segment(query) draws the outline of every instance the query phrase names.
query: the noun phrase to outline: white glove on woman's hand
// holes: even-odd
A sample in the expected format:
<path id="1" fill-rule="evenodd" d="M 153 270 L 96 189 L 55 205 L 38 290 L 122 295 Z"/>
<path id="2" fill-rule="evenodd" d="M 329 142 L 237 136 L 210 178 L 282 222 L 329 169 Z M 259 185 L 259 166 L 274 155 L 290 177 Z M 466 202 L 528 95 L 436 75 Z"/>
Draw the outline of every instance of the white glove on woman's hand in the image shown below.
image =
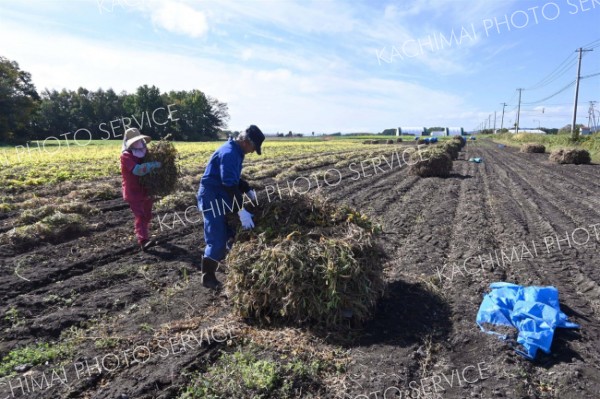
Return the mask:
<path id="1" fill-rule="evenodd" d="M 246 193 L 247 194 L 251 201 L 256 202 L 257 198 L 255 190 L 251 190 Z"/>
<path id="2" fill-rule="evenodd" d="M 243 229 L 250 229 L 254 228 L 254 223 L 252 219 L 253 215 L 244 209 L 241 209 L 238 213 Z"/>

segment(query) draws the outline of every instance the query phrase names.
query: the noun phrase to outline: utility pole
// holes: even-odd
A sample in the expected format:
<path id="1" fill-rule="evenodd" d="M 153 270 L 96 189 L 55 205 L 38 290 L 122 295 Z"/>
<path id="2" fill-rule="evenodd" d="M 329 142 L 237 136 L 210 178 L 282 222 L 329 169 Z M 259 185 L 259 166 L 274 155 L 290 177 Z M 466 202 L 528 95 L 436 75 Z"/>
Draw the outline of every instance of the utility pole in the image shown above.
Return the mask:
<path id="1" fill-rule="evenodd" d="M 587 118 L 591 118 L 594 126 L 594 132 L 595 134 L 598 130 L 598 122 L 596 122 L 596 111 L 594 108 L 595 103 L 596 105 L 596 101 L 590 101 L 590 104 L 589 117 Z M 593 126 L 588 123 L 588 125 L 590 128 Z"/>
<path id="2" fill-rule="evenodd" d="M 579 87 L 580 78 L 581 64 L 582 56 L 583 52 L 594 51 L 591 49 L 587 49 L 585 50 L 580 47 L 577 51 L 579 52 L 578 68 L 577 71 L 576 84 L 574 104 L 573 118 L 572 119 L 571 134 L 572 140 L 577 140 L 578 136 L 578 132 L 576 128 L 576 120 L 577 106 Z"/>
<path id="3" fill-rule="evenodd" d="M 492 128 L 491 127 L 491 115 L 492 114 L 488 115 L 488 129 Z"/>
<path id="4" fill-rule="evenodd" d="M 524 90 L 523 88 L 519 88 L 517 89 L 519 92 L 518 109 L 516 121 L 516 128 L 515 133 L 518 134 L 519 126 L 520 113 L 521 99 L 521 94 L 522 90 Z"/>
<path id="5" fill-rule="evenodd" d="M 502 112 L 501 124 L 501 128 L 500 130 L 504 129 L 503 128 L 503 122 L 504 118 L 505 108 L 507 104 L 506 103 L 502 103 L 503 107 Z"/>
<path id="6" fill-rule="evenodd" d="M 598 129 L 595 115 L 595 111 L 594 106 L 596 102 L 597 101 L 589 101 L 590 105 L 588 113 L 588 127 L 592 128 L 593 125 L 593 132 L 595 133 Z"/>
<path id="7" fill-rule="evenodd" d="M 497 117 L 496 112 L 496 111 L 494 111 L 494 134 L 496 134 L 496 118 L 497 120 L 496 115 Z"/>

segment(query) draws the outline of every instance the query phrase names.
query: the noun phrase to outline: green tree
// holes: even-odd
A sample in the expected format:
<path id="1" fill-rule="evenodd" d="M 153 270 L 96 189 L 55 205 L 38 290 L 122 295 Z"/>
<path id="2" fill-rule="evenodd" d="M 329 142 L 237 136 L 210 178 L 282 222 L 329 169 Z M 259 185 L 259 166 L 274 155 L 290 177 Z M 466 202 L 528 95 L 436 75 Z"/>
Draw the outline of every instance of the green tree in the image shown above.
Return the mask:
<path id="1" fill-rule="evenodd" d="M 173 117 L 174 121 L 170 125 L 175 125 L 170 127 L 169 131 L 174 131 L 175 137 L 184 140 L 209 140 L 218 138 L 218 132 L 227 126 L 227 121 L 229 117 L 227 105 L 215 99 L 205 95 L 201 90 L 193 90 L 189 92 L 185 91 L 172 91 L 164 96 L 164 101 L 172 105 L 170 110 L 175 111 Z"/>
<path id="2" fill-rule="evenodd" d="M 161 107 L 166 109 L 167 105 L 162 97 L 159 89 L 153 85 L 153 86 L 142 85 L 136 91 L 135 96 L 127 96 L 124 102 L 124 107 L 128 117 L 131 117 L 132 121 L 131 127 L 138 127 L 145 134 L 150 136 L 155 139 L 165 135 L 168 129 L 168 123 L 164 125 L 164 116 L 167 111 L 157 111 L 155 120 L 152 115 L 154 111 Z M 159 112 L 162 117 L 163 118 L 159 118 Z"/>
<path id="3" fill-rule="evenodd" d="M 32 131 L 32 119 L 40 99 L 34 85 L 31 81 L 31 75 L 27 72 L 21 70 L 17 62 L 8 60 L 7 58 L 0 56 L 0 141 L 15 142 L 23 142 L 27 140 Z"/>
<path id="4" fill-rule="evenodd" d="M 42 139 L 49 136 L 53 136 L 62 139 L 65 137 L 58 137 L 63 133 L 73 132 L 77 127 L 71 118 L 72 114 L 71 110 L 72 102 L 72 93 L 64 89 L 59 92 L 56 90 L 51 90 L 46 89 L 41 94 L 41 103 L 34 119 L 35 133 L 35 138 Z"/>

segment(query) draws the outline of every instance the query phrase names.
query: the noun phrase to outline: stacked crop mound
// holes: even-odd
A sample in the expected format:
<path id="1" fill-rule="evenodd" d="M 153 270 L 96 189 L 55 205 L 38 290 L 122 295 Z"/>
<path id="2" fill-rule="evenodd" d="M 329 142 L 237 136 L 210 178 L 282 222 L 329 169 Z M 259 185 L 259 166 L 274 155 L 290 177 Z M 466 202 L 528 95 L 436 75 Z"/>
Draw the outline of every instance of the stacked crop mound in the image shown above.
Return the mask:
<path id="1" fill-rule="evenodd" d="M 411 165 L 409 169 L 410 173 L 422 177 L 448 177 L 452 169 L 452 159 L 445 149 L 441 147 L 432 147 L 411 153 L 410 160 Z"/>
<path id="2" fill-rule="evenodd" d="M 467 141 L 463 136 L 454 136 L 453 135 L 452 140 L 456 141 L 460 143 L 460 147 L 461 149 L 466 145 Z"/>
<path id="3" fill-rule="evenodd" d="M 148 152 L 144 159 L 144 162 L 152 162 L 157 161 L 161 163 L 161 167 L 144 176 L 140 177 L 140 183 L 146 188 L 149 195 L 154 196 L 165 196 L 170 194 L 176 189 L 178 178 L 180 174 L 179 168 L 177 164 L 177 151 L 172 142 L 168 141 L 168 137 L 152 143 L 149 145 Z"/>
<path id="4" fill-rule="evenodd" d="M 350 319 L 354 322 L 361 323 L 368 319 L 374 306 L 383 293 L 384 289 L 381 254 L 373 239 L 378 230 L 367 218 L 348 208 L 331 205 L 318 198 L 300 194 L 287 200 L 270 202 L 252 209 L 256 225 L 254 230 L 239 232 L 236 243 L 228 256 L 228 275 L 226 285 L 227 293 L 233 304 L 234 312 L 243 317 L 254 318 L 262 324 L 271 324 L 277 321 L 297 325 L 330 328 L 340 327 Z"/>
<path id="5" fill-rule="evenodd" d="M 394 140 L 390 139 L 388 141 L 387 139 L 387 144 L 394 144 Z"/>
<path id="6" fill-rule="evenodd" d="M 425 144 L 429 144 L 429 141 L 427 139 L 423 138 L 419 138 L 417 139 L 417 143 L 418 145 Z"/>
<path id="7" fill-rule="evenodd" d="M 526 143 L 526 144 L 521 145 L 520 152 L 525 153 L 545 153 L 545 146 L 541 144 L 533 143 Z"/>
<path id="8" fill-rule="evenodd" d="M 364 142 L 363 140 L 363 144 L 375 144 L 375 140 L 365 140 Z"/>
<path id="9" fill-rule="evenodd" d="M 591 156 L 587 150 L 579 149 L 559 149 L 551 152 L 548 160 L 561 164 L 591 164 Z"/>
<path id="10" fill-rule="evenodd" d="M 451 159 L 452 160 L 456 160 L 461 149 L 462 149 L 462 145 L 458 140 L 452 139 L 451 140 L 444 142 L 441 146 L 442 149 L 448 154 Z"/>
<path id="11" fill-rule="evenodd" d="M 403 141 L 402 138 L 397 138 L 396 141 L 397 143 L 401 143 Z"/>

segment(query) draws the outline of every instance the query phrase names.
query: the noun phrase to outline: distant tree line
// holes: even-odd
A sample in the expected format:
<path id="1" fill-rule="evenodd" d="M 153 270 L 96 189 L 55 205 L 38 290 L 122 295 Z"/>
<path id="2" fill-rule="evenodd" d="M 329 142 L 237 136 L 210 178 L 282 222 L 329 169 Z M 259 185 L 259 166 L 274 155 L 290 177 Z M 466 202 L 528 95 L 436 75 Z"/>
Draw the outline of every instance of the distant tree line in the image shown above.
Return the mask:
<path id="1" fill-rule="evenodd" d="M 125 127 L 138 127 L 146 134 L 156 139 L 170 133 L 175 140 L 192 141 L 216 139 L 219 131 L 226 127 L 229 116 L 227 105 L 207 95 L 200 90 L 160 92 L 157 87 L 144 85 L 131 94 L 124 91 L 117 93 L 113 89 L 91 91 L 85 88 L 74 90 L 45 90 L 40 93 L 36 91 L 29 73 L 21 70 L 17 63 L 0 56 L 0 142 L 17 143 L 54 136 L 60 139 L 74 137 L 64 134 L 73 134 L 79 130 L 78 140 L 86 141 L 90 135 L 94 139 L 122 139 Z"/>

